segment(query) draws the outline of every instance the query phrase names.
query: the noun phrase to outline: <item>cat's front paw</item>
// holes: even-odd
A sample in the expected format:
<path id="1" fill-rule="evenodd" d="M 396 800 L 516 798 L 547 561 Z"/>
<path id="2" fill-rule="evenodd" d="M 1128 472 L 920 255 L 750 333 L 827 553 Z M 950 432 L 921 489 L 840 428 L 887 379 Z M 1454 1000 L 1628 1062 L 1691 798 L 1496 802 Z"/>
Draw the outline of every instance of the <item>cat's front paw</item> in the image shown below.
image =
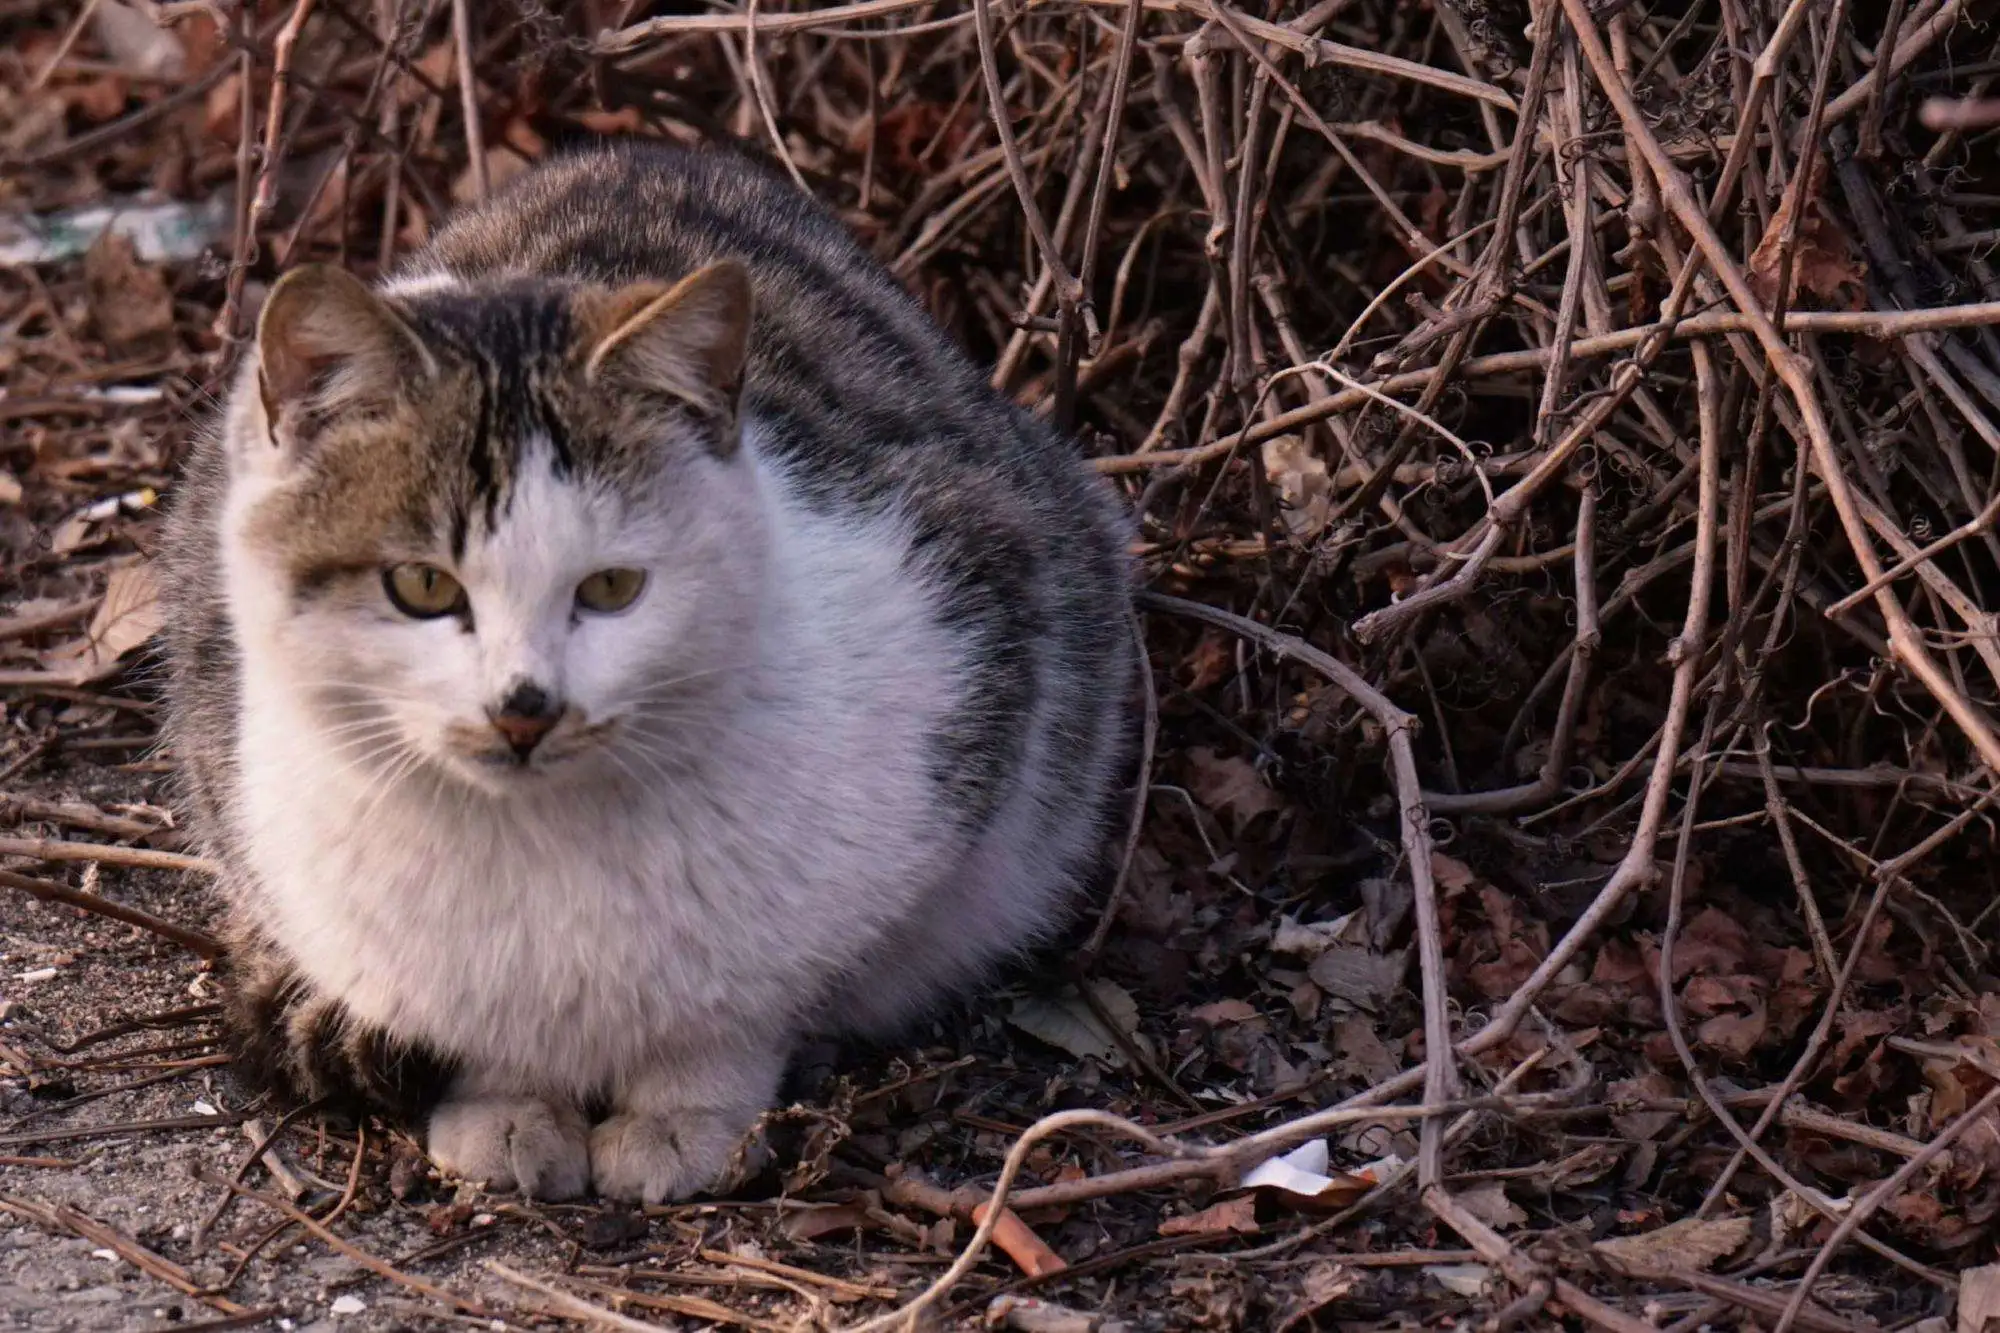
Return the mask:
<path id="1" fill-rule="evenodd" d="M 526 1097 L 475 1096 L 445 1101 L 431 1116 L 426 1148 L 435 1165 L 447 1173 L 497 1191 L 518 1191 L 530 1198 L 562 1201 L 583 1195 L 590 1185 L 589 1125 L 578 1111 Z"/>
<path id="2" fill-rule="evenodd" d="M 728 1174 L 734 1152 L 756 1119 L 730 1117 L 706 1110 L 689 1110 L 663 1114 L 620 1113 L 598 1125 L 591 1133 L 589 1145 L 590 1168 L 597 1193 L 604 1197 L 653 1204 L 677 1200 L 718 1184 Z"/>

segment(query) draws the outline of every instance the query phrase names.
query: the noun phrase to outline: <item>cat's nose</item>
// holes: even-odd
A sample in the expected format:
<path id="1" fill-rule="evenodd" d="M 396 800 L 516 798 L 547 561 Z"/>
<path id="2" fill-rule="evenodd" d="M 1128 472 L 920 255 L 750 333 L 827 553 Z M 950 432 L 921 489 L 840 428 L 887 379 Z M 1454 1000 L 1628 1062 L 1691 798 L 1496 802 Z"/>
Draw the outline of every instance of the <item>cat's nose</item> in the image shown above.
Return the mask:
<path id="1" fill-rule="evenodd" d="M 525 759 L 556 725 L 562 713 L 561 703 L 536 684 L 524 681 L 516 684 L 498 708 L 488 711 L 491 723 L 521 759 Z"/>

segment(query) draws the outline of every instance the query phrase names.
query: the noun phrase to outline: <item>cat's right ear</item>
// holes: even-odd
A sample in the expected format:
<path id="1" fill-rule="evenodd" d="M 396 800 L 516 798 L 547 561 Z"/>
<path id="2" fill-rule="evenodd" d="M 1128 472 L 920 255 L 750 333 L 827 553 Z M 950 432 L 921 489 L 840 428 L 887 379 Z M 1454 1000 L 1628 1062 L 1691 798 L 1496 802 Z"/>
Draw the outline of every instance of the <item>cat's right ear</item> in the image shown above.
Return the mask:
<path id="1" fill-rule="evenodd" d="M 346 271 L 327 265 L 307 265 L 288 272 L 273 286 L 260 312 L 256 336 L 259 390 L 272 442 L 287 453 L 308 443 L 317 422 L 346 410 L 381 410 L 436 374 L 437 363 L 408 322 L 392 305 Z"/>

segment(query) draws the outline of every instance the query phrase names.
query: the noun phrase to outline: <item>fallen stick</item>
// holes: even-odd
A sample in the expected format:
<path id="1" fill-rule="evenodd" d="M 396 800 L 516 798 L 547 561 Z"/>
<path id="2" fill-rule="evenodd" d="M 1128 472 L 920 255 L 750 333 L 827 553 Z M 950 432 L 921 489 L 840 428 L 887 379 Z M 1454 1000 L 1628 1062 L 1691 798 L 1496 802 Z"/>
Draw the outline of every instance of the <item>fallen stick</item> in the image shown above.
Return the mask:
<path id="1" fill-rule="evenodd" d="M 216 875 L 221 872 L 218 864 L 203 858 L 152 849 L 56 840 L 0 837 L 0 856 L 18 856 L 50 862 L 92 862 L 129 867 Z"/>
<path id="2" fill-rule="evenodd" d="M 201 931 L 177 925 L 143 911 L 58 883 L 0 870 L 0 887 L 16 889 L 42 900 L 72 906 L 102 917 L 139 927 L 186 948 L 205 959 L 214 959 L 222 954 L 224 948 L 218 939 Z"/>

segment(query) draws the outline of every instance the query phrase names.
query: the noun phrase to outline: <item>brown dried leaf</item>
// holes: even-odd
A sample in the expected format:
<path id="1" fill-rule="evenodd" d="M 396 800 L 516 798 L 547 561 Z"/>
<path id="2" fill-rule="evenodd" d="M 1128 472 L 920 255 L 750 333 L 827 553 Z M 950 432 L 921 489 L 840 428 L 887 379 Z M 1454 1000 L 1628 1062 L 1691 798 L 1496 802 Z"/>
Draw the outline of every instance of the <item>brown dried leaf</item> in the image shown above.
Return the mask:
<path id="1" fill-rule="evenodd" d="M 1349 1016 L 1337 1020 L 1332 1027 L 1332 1047 L 1339 1055 L 1333 1067 L 1336 1072 L 1351 1072 L 1366 1085 L 1374 1085 L 1394 1076 L 1401 1068 L 1400 1062 L 1376 1032 L 1372 1022 L 1360 1016 Z"/>
<path id="2" fill-rule="evenodd" d="M 1354 1271 L 1336 1263 L 1318 1263 L 1308 1270 L 1277 1324 L 1275 1333 L 1289 1333 L 1294 1329 L 1311 1327 L 1314 1314 L 1326 1306 L 1347 1296 L 1358 1285 L 1359 1279 Z"/>
<path id="3" fill-rule="evenodd" d="M 88 124 L 97 125 L 113 120 L 124 111 L 130 95 L 129 82 L 123 75 L 112 73 L 67 84 L 60 90 L 60 100 L 69 110 Z"/>
<path id="4" fill-rule="evenodd" d="M 1257 817 L 1284 809 L 1284 803 L 1262 780 L 1251 763 L 1237 756 L 1224 756 L 1206 747 L 1193 747 L 1187 755 L 1191 768 L 1190 786 L 1198 800 L 1211 810 L 1228 815 L 1232 828 L 1239 834 Z"/>
<path id="5" fill-rule="evenodd" d="M 1262 1017 L 1257 1009 L 1245 1001 L 1234 999 L 1226 999 L 1192 1009 L 1189 1016 L 1194 1020 L 1213 1026 L 1245 1023 Z"/>
<path id="6" fill-rule="evenodd" d="M 1755 1011 L 1743 1014 L 1724 1014 L 1708 1019 L 1697 1028 L 1695 1034 L 1696 1044 L 1738 1060 L 1747 1058 L 1763 1040 L 1768 1030 L 1768 1022 L 1760 1005 Z"/>
<path id="7" fill-rule="evenodd" d="M 869 1208 L 861 1204 L 846 1204 L 833 1207 L 815 1207 L 788 1213 L 780 1227 L 788 1237 L 797 1240 L 812 1240 L 822 1236 L 840 1232 L 867 1230 L 872 1224 Z"/>
<path id="8" fill-rule="evenodd" d="M 1497 952 L 1498 957 L 1485 957 L 1466 968 L 1466 979 L 1488 998 L 1499 999 L 1513 994 L 1534 970 L 1547 950 L 1546 929 L 1539 923 L 1524 924 L 1516 904 L 1509 896 L 1491 885 L 1480 885 L 1479 890 L 1480 903 L 1491 932 L 1491 945 L 1479 947 L 1477 953 Z"/>
<path id="9" fill-rule="evenodd" d="M 1438 888 L 1448 893 L 1461 891 L 1472 886 L 1476 881 L 1476 875 L 1465 863 L 1434 849 L 1431 856 L 1432 874 Z"/>
<path id="10" fill-rule="evenodd" d="M 1308 971 L 1309 978 L 1330 996 L 1371 1012 L 1378 1012 L 1385 1000 L 1399 988 L 1406 965 L 1406 951 L 1386 955 L 1376 954 L 1364 949 L 1341 947 L 1328 950 L 1313 961 Z"/>
<path id="11" fill-rule="evenodd" d="M 1213 1205 L 1196 1213 L 1170 1217 L 1161 1222 L 1158 1231 L 1161 1236 L 1195 1235 L 1254 1234 L 1261 1230 L 1255 1216 L 1256 1200 L 1254 1195 L 1246 1194 Z"/>
<path id="12" fill-rule="evenodd" d="M 111 574 L 102 600 L 88 627 L 91 647 L 97 661 L 107 667 L 126 653 L 141 646 L 155 635 L 163 625 L 157 580 L 151 564 L 141 563 L 121 567 Z"/>
<path id="13" fill-rule="evenodd" d="M 108 57 L 124 71 L 153 79 L 176 81 L 185 74 L 187 63 L 187 54 L 175 30 L 159 23 L 151 12 L 154 6 L 129 3 L 125 0 L 99 0 L 92 13 L 96 38 Z"/>
<path id="14" fill-rule="evenodd" d="M 1059 996 L 1032 996 L 1013 1002 L 1006 1020 L 1019 1030 L 1080 1059 L 1088 1057 L 1113 1068 L 1122 1066 L 1126 1059 L 1116 1039 L 1083 996 L 1073 991 Z M 1138 1007 L 1129 993 L 1115 983 L 1101 978 L 1089 982 L 1093 995 L 1129 1038 L 1137 1042 Z"/>
<path id="15" fill-rule="evenodd" d="M 1183 663 L 1189 672 L 1187 687 L 1191 692 L 1198 692 L 1214 686 L 1230 676 L 1236 670 L 1235 642 L 1218 632 L 1210 631 L 1204 633 Z"/>
<path id="16" fill-rule="evenodd" d="M 1504 1231 L 1526 1224 L 1530 1216 L 1507 1197 L 1503 1186 L 1497 1181 L 1484 1181 L 1455 1193 L 1454 1198 L 1476 1218 L 1498 1231 Z"/>
<path id="17" fill-rule="evenodd" d="M 2000 1330 L 2000 1265 L 1986 1265 L 1961 1271 L 1958 1280 L 1958 1314 L 1957 1333 L 1995 1333 Z"/>
<path id="18" fill-rule="evenodd" d="M 115 353 L 131 353 L 161 346 L 172 334 L 174 323 L 171 292 L 158 269 L 139 263 L 133 239 L 107 228 L 84 255 L 84 274 L 91 320 L 100 338 Z"/>
<path id="19" fill-rule="evenodd" d="M 1611 1238 L 1595 1242 L 1593 1249 L 1633 1273 L 1662 1273 L 1674 1271 L 1704 1271 L 1745 1244 L 1751 1238 L 1752 1222 L 1748 1216 L 1722 1219 L 1690 1218 L 1633 1236 Z"/>
<path id="20" fill-rule="evenodd" d="M 1655 974 L 1647 967 L 1645 957 L 1627 941 L 1620 939 L 1608 939 L 1600 949 L 1593 963 L 1590 979 L 1595 985 L 1635 990 L 1651 988 Z"/>
<path id="21" fill-rule="evenodd" d="M 1810 181 L 1796 177 L 1751 257 L 1749 276 L 1753 290 L 1767 308 L 1776 305 L 1786 240 L 1798 213 L 1796 244 L 1792 248 L 1792 294 L 1809 294 L 1851 309 L 1863 308 L 1866 271 L 1851 237 L 1822 208 L 1819 188 L 1824 176 L 1824 168 L 1809 171 Z M 1805 197 L 1802 213 L 1798 202 Z"/>
<path id="22" fill-rule="evenodd" d="M 1262 448 L 1265 471 L 1276 490 L 1282 506 L 1280 518 L 1294 538 L 1305 539 L 1314 536 L 1325 527 L 1333 512 L 1333 486 L 1327 465 L 1300 435 L 1284 435 L 1266 441 Z"/>
<path id="23" fill-rule="evenodd" d="M 1682 1119 L 1681 1113 L 1674 1111 L 1635 1110 L 1627 1113 L 1614 1113 L 1610 1119 L 1614 1127 L 1625 1138 L 1641 1141 L 1657 1138 Z M 1607 1090 L 1614 1103 L 1633 1103 L 1675 1098 L 1676 1088 L 1672 1081 L 1656 1071 L 1650 1071 L 1639 1078 L 1611 1082 Z"/>
<path id="24" fill-rule="evenodd" d="M 1674 946 L 1674 980 L 1679 981 L 1699 972 L 1742 973 L 1752 948 L 1746 929 L 1736 918 L 1715 908 L 1705 908 L 1686 923 Z"/>
<path id="25" fill-rule="evenodd" d="M 112 573 L 84 638 L 44 655 L 44 665 L 53 673 L 79 685 L 109 676 L 124 655 L 138 648 L 155 635 L 163 625 L 157 582 L 150 564 L 137 564 L 120 567 Z"/>

